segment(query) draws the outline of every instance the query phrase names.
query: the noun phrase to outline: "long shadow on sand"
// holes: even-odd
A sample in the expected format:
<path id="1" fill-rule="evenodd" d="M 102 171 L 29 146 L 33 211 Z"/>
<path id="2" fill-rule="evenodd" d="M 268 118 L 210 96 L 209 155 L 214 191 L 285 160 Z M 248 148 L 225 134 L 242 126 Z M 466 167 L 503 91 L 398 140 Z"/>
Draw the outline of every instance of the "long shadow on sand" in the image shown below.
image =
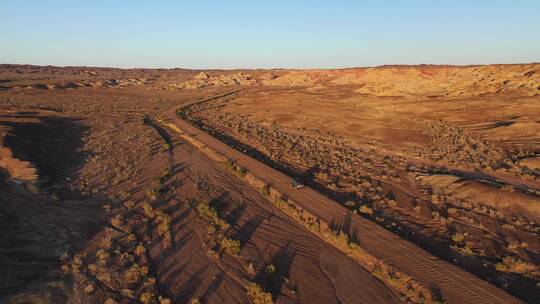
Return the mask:
<path id="1" fill-rule="evenodd" d="M 60 257 L 64 252 L 73 253 L 81 247 L 96 233 L 102 218 L 101 202 L 104 198 L 97 195 L 89 196 L 68 189 L 67 178 L 74 175 L 77 168 L 83 164 L 87 155 L 79 150 L 83 146 L 82 136 L 89 129 L 77 119 L 71 118 L 49 117 L 36 116 L 33 112 L 25 115 L 0 117 L 0 125 L 9 127 L 3 144 L 11 149 L 15 158 L 31 162 L 38 169 L 40 194 L 34 194 L 27 191 L 21 186 L 11 181 L 8 175 L 0 169 L 0 295 L 5 296 L 23 291 L 47 289 L 49 285 L 42 285 L 48 281 L 59 280 Z M 0 297 L 2 304 L 5 299 Z"/>
<path id="2" fill-rule="evenodd" d="M 270 292 L 274 300 L 279 296 L 285 282 L 285 278 L 290 278 L 290 270 L 297 252 L 291 247 L 291 241 L 288 241 L 286 245 L 280 248 L 271 258 L 264 268 L 260 269 L 253 280 L 265 288 L 264 289 Z"/>
<path id="3" fill-rule="evenodd" d="M 83 145 L 82 137 L 90 128 L 80 123 L 79 119 L 71 118 L 28 116 L 22 116 L 22 119 L 31 118 L 37 118 L 40 122 L 28 122 L 0 121 L 0 125 L 9 126 L 11 131 L 5 136 L 4 144 L 11 149 L 15 158 L 23 160 L 29 161 L 37 168 L 41 184 L 46 187 L 63 180 L 72 172 L 69 171 L 82 165 L 87 155 L 79 150 Z"/>

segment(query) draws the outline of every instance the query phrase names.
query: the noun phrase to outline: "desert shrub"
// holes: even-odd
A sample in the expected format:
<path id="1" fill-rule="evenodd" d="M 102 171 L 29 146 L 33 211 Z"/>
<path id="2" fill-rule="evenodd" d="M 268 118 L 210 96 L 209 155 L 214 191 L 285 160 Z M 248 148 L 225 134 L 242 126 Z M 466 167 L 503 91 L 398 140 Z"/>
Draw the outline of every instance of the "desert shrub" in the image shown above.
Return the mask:
<path id="1" fill-rule="evenodd" d="M 288 205 L 285 199 L 283 198 L 278 198 L 274 200 L 273 199 L 274 204 L 279 208 L 284 209 L 282 208 L 287 208 L 288 206 Z"/>
<path id="2" fill-rule="evenodd" d="M 81 255 L 78 254 L 74 256 L 71 262 L 71 271 L 74 273 L 79 273 L 81 268 L 84 266 L 84 262 L 82 259 Z"/>
<path id="3" fill-rule="evenodd" d="M 113 217 L 110 222 L 112 223 L 110 224 L 116 228 L 120 229 L 122 225 L 122 220 L 120 215 L 117 215 Z"/>
<path id="4" fill-rule="evenodd" d="M 454 234 L 451 237 L 452 241 L 456 242 L 460 242 L 464 241 L 464 239 L 467 234 L 465 233 L 458 232 Z"/>
<path id="5" fill-rule="evenodd" d="M 141 244 L 139 244 L 135 249 L 135 253 L 137 256 L 141 256 L 145 254 L 146 250 L 146 248 Z"/>
<path id="6" fill-rule="evenodd" d="M 269 186 L 267 185 L 264 186 L 259 189 L 260 193 L 264 196 L 269 196 L 270 192 Z"/>
<path id="7" fill-rule="evenodd" d="M 146 189 L 145 196 L 150 200 L 156 200 L 157 198 L 157 194 L 156 190 L 152 189 L 148 189 L 147 191 Z"/>
<path id="8" fill-rule="evenodd" d="M 127 282 L 131 284 L 136 283 L 140 280 L 141 276 L 139 269 L 135 266 L 133 266 L 129 268 L 129 269 L 125 271 L 123 275 L 123 279 Z"/>
<path id="9" fill-rule="evenodd" d="M 106 284 L 110 285 L 112 281 L 112 277 L 110 273 L 106 272 L 100 272 L 96 275 L 96 279 Z"/>
<path id="10" fill-rule="evenodd" d="M 462 247 L 455 245 L 451 245 L 450 247 L 454 250 L 458 252 L 463 255 L 469 256 L 473 256 L 474 255 L 474 251 L 470 247 L 466 245 L 467 246 Z"/>
<path id="11" fill-rule="evenodd" d="M 362 205 L 358 210 L 359 212 L 364 214 L 371 215 L 373 214 L 373 209 L 366 205 Z"/>
<path id="12" fill-rule="evenodd" d="M 89 284 L 84 288 L 84 292 L 88 294 L 90 294 L 94 292 L 95 288 L 93 284 Z"/>
<path id="13" fill-rule="evenodd" d="M 229 238 L 225 238 L 221 240 L 220 245 L 222 249 L 232 255 L 237 255 L 240 251 L 240 241 L 238 240 L 233 239 Z"/>
<path id="14" fill-rule="evenodd" d="M 516 191 L 516 188 L 514 186 L 510 185 L 505 185 L 500 187 L 500 189 L 503 191 L 509 192 L 511 193 Z"/>
<path id="15" fill-rule="evenodd" d="M 207 251 L 207 255 L 212 258 L 217 259 L 219 259 L 219 255 L 213 248 L 209 248 Z"/>
<path id="16" fill-rule="evenodd" d="M 223 230 L 227 230 L 230 226 L 226 221 L 220 218 L 214 218 L 212 223 L 218 227 L 219 227 Z"/>
<path id="17" fill-rule="evenodd" d="M 151 287 L 155 285 L 156 281 L 156 279 L 152 277 L 148 277 L 144 283 L 143 284 L 144 287 Z"/>
<path id="18" fill-rule="evenodd" d="M 210 205 L 206 202 L 202 202 L 197 205 L 197 209 L 200 214 L 209 218 L 212 220 L 212 224 L 216 227 L 214 228 L 220 228 L 224 230 L 229 229 L 230 225 L 222 219 L 220 218 L 216 210 L 209 206 Z"/>
<path id="19" fill-rule="evenodd" d="M 389 285 L 394 286 L 394 288 L 398 289 L 400 284 L 400 278 L 399 274 L 394 271 L 390 270 L 386 273 L 386 281 Z"/>
<path id="20" fill-rule="evenodd" d="M 130 298 L 134 298 L 135 296 L 134 291 L 130 289 L 126 288 L 125 288 L 121 290 L 121 294 L 126 297 Z"/>
<path id="21" fill-rule="evenodd" d="M 132 210 L 134 208 L 135 204 L 133 201 L 129 200 L 127 201 L 125 201 L 123 205 L 129 210 Z"/>
<path id="22" fill-rule="evenodd" d="M 142 293 L 139 299 L 143 304 L 150 304 L 154 302 L 154 294 L 148 291 Z"/>
<path id="23" fill-rule="evenodd" d="M 273 302 L 271 294 L 264 291 L 257 283 L 251 282 L 247 284 L 247 295 L 250 297 L 254 304 L 272 304 Z"/>
<path id="24" fill-rule="evenodd" d="M 170 299 L 162 297 L 163 296 L 159 296 L 158 300 L 159 302 L 159 304 L 170 304 L 172 303 Z"/>
<path id="25" fill-rule="evenodd" d="M 154 216 L 154 210 L 150 203 L 145 201 L 142 207 L 143 207 L 144 214 L 149 218 L 153 218 Z"/>
<path id="26" fill-rule="evenodd" d="M 237 169 L 237 173 L 242 177 L 245 177 L 247 175 L 247 171 L 246 169 L 242 167 L 238 167 Z"/>
<path id="27" fill-rule="evenodd" d="M 149 267 L 147 266 L 141 266 L 137 268 L 139 269 L 139 270 L 142 275 L 144 276 L 148 275 L 149 271 Z"/>
<path id="28" fill-rule="evenodd" d="M 462 248 L 460 252 L 465 255 L 472 256 L 474 255 L 474 251 L 468 246 L 466 246 Z"/>
<path id="29" fill-rule="evenodd" d="M 348 235 L 345 232 L 341 231 L 337 231 L 339 232 L 334 232 L 334 233 L 336 236 L 338 242 L 342 244 L 347 245 L 349 244 L 349 239 Z"/>
<path id="30" fill-rule="evenodd" d="M 163 245 L 166 249 L 167 248 L 172 244 L 172 237 L 171 233 L 170 228 L 171 219 L 169 215 L 162 212 L 159 212 L 157 217 L 156 218 L 158 225 L 157 227 L 158 233 L 163 239 Z"/>
<path id="31" fill-rule="evenodd" d="M 171 221 L 171 216 L 163 212 L 159 211 L 160 212 L 157 212 L 156 220 L 158 223 L 158 227 L 157 227 L 159 235 L 164 236 L 168 233 L 170 233 L 169 229 Z"/>
<path id="32" fill-rule="evenodd" d="M 515 252 L 517 253 L 519 248 L 525 248 L 529 245 L 527 243 L 523 242 L 521 243 L 509 243 L 507 247 L 509 251 Z"/>
<path id="33" fill-rule="evenodd" d="M 111 210 L 111 205 L 109 204 L 105 204 L 104 206 L 103 204 L 103 208 L 106 212 L 110 212 Z"/>
<path id="34" fill-rule="evenodd" d="M 270 264 L 266 266 L 265 271 L 266 273 L 270 275 L 274 275 L 276 272 L 277 271 L 275 266 L 272 264 Z"/>
<path id="35" fill-rule="evenodd" d="M 161 179 L 163 180 L 168 178 L 172 176 L 173 174 L 172 168 L 169 166 L 165 166 L 162 168 Z"/>
<path id="36" fill-rule="evenodd" d="M 537 271 L 537 267 L 533 264 L 524 261 L 516 257 L 507 256 L 503 258 L 502 262 L 496 264 L 496 269 L 500 271 L 520 273 L 523 274 L 529 273 Z"/>
<path id="37" fill-rule="evenodd" d="M 315 176 L 317 179 L 326 180 L 328 178 L 328 174 L 324 172 L 317 172 L 315 175 Z"/>
<path id="38" fill-rule="evenodd" d="M 227 159 L 229 160 L 226 160 L 225 165 L 226 167 L 229 171 L 233 171 L 235 166 L 235 163 L 231 160 Z"/>
<path id="39" fill-rule="evenodd" d="M 125 200 L 131 196 L 131 193 L 130 193 L 126 191 L 122 191 L 117 195 L 118 199 L 123 200 Z"/>
<path id="40" fill-rule="evenodd" d="M 209 225 L 206 230 L 207 230 L 207 233 L 210 234 L 214 234 L 216 231 L 216 227 L 213 225 Z"/>
<path id="41" fill-rule="evenodd" d="M 247 268 L 247 273 L 251 274 L 255 274 L 256 273 L 254 264 L 251 262 L 249 262 Z"/>
<path id="42" fill-rule="evenodd" d="M 230 160 L 227 160 L 225 163 L 227 170 L 239 176 L 240 177 L 245 177 L 247 173 L 247 170 L 234 162 Z"/>
<path id="43" fill-rule="evenodd" d="M 397 202 L 396 201 L 391 199 L 392 200 L 388 200 L 388 205 L 391 207 L 395 207 L 397 206 Z"/>
<path id="44" fill-rule="evenodd" d="M 197 205 L 197 209 L 199 212 L 201 214 L 210 218 L 213 218 L 218 217 L 217 212 L 212 208 L 211 208 L 207 202 L 202 202 Z"/>

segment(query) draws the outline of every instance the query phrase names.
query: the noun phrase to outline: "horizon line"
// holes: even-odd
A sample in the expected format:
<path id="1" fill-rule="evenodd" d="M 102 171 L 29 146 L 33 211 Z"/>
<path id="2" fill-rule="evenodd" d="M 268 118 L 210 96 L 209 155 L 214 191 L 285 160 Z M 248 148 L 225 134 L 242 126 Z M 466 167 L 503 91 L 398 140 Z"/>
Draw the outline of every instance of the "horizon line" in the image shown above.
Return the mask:
<path id="1" fill-rule="evenodd" d="M 540 61 L 534 61 L 530 62 L 500 63 L 465 64 L 455 64 L 433 63 L 409 64 L 394 64 L 372 65 L 359 66 L 341 67 L 334 67 L 336 68 L 326 67 L 276 67 L 260 68 L 262 67 L 248 68 L 243 67 L 241 68 L 194 68 L 172 67 L 126 67 L 104 66 L 80 65 L 63 65 L 42 64 L 20 63 L 0 63 L 0 67 L 7 66 L 20 66 L 41 67 L 64 68 L 86 68 L 107 69 L 130 70 L 182 70 L 205 71 L 224 71 L 247 70 L 340 70 L 355 69 L 378 68 L 403 67 L 455 67 L 460 68 L 486 66 L 500 66 L 523 65 L 533 65 L 540 64 Z"/>

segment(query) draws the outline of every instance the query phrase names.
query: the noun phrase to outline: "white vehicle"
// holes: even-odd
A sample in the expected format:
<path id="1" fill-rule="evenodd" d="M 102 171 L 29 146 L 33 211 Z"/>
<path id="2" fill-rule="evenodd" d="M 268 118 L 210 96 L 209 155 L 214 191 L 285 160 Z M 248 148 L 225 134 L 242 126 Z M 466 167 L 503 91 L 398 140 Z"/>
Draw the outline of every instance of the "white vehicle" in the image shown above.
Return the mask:
<path id="1" fill-rule="evenodd" d="M 304 185 L 297 180 L 295 179 L 293 179 L 290 184 L 291 187 L 295 189 L 300 189 L 304 187 Z"/>

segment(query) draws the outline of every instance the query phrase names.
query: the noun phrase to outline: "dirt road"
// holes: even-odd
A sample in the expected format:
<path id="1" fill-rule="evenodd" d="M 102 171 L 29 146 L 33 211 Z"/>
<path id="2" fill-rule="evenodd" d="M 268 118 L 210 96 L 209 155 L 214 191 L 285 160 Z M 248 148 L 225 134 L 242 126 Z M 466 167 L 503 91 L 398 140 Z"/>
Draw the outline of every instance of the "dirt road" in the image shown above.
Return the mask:
<path id="1" fill-rule="evenodd" d="M 357 232 L 359 245 L 377 257 L 396 266 L 423 284 L 439 290 L 443 298 L 450 303 L 520 303 L 517 299 L 485 281 L 480 279 L 456 266 L 435 257 L 413 244 L 397 236 L 374 223 L 357 215 L 351 215 L 347 209 L 310 188 L 306 188 L 299 190 L 292 190 L 289 185 L 291 178 L 272 168 L 230 147 L 178 117 L 174 111 L 169 111 L 166 116 L 172 122 L 181 130 L 233 160 L 253 174 L 301 205 L 309 211 L 327 222 L 350 220 L 350 230 Z"/>
<path id="2" fill-rule="evenodd" d="M 249 261 L 259 269 L 255 279 L 264 284 L 277 303 L 403 303 L 398 294 L 340 251 L 311 234 L 264 198 L 261 194 L 238 179 L 219 164 L 211 161 L 182 139 L 177 133 L 168 132 L 167 137 L 173 152 L 172 165 L 176 168 L 174 178 L 179 181 L 173 191 L 172 199 L 160 208 L 172 216 L 174 243 L 173 250 L 164 250 L 157 245 L 152 251 L 157 261 L 157 272 L 172 298 L 180 303 L 199 297 L 203 303 L 248 303 L 241 281 L 247 278 L 244 268 Z M 242 243 L 240 257 L 226 256 L 222 259 L 212 259 L 206 254 L 209 235 L 198 219 L 198 213 L 178 197 L 205 200 L 205 194 L 228 220 L 231 225 L 231 234 Z M 287 278 L 286 283 L 272 281 L 265 273 L 265 265 L 275 265 L 279 275 Z M 295 290 L 292 294 L 289 289 L 289 285 Z"/>

